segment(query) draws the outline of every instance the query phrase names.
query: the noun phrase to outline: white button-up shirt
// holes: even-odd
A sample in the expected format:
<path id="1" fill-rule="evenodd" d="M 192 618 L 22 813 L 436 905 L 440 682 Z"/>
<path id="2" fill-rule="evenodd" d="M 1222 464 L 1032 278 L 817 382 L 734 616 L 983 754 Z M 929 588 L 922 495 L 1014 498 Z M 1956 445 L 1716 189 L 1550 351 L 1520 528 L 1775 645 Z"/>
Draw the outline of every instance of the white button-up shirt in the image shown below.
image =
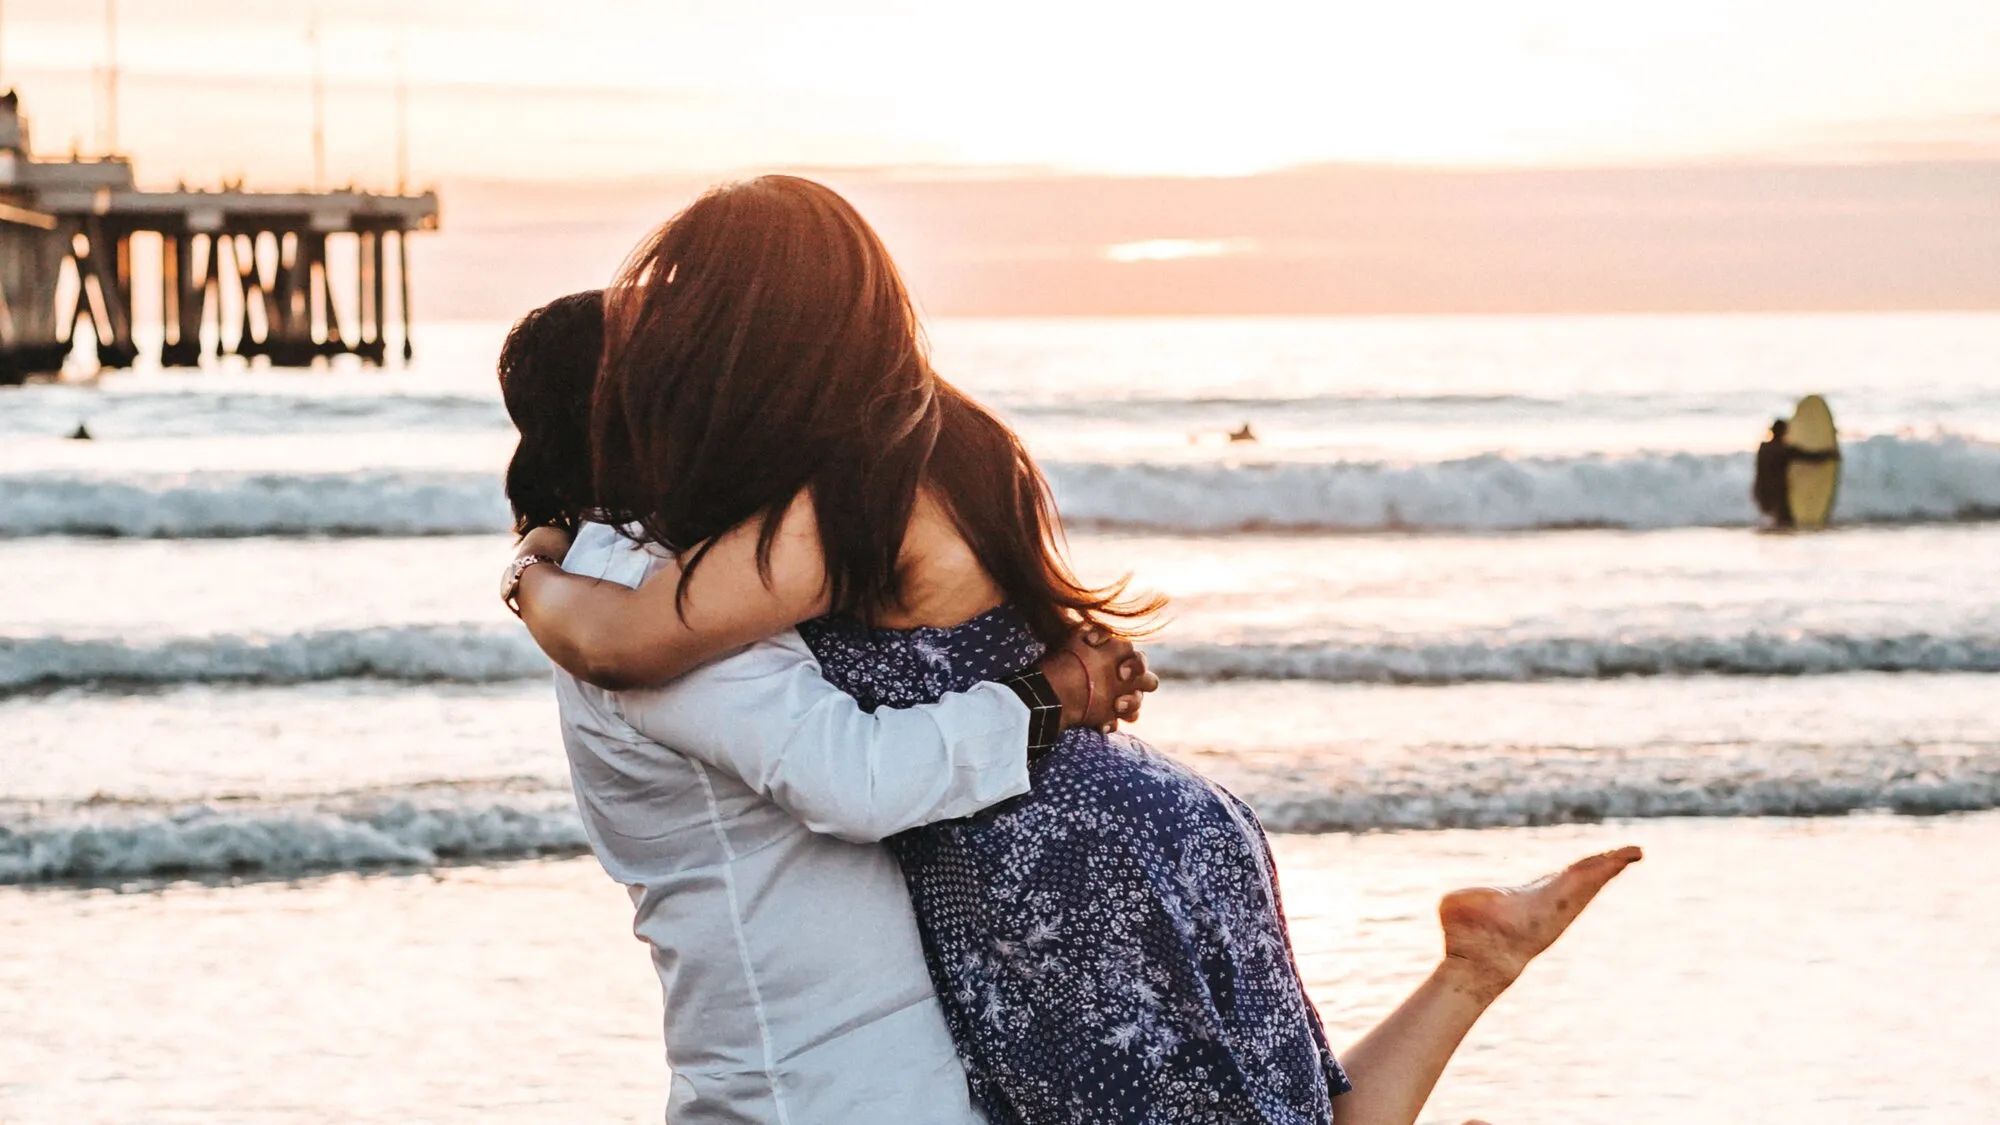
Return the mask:
<path id="1" fill-rule="evenodd" d="M 627 887 L 636 907 L 635 934 L 650 945 L 665 995 L 665 1043 L 673 1076 L 666 1114 L 672 1125 L 842 1125 L 978 1125 L 965 1081 L 926 970 L 910 900 L 896 862 L 877 841 L 911 827 L 971 813 L 1026 790 L 1027 709 L 1006 687 L 986 684 L 929 707 L 868 713 L 824 680 L 801 638 L 791 631 L 707 665 L 660 691 L 607 693 L 557 671 L 557 690 L 576 799 L 588 837 L 609 875 Z M 570 571 L 635 587 L 665 560 L 598 525 L 585 525 L 563 565 Z"/>

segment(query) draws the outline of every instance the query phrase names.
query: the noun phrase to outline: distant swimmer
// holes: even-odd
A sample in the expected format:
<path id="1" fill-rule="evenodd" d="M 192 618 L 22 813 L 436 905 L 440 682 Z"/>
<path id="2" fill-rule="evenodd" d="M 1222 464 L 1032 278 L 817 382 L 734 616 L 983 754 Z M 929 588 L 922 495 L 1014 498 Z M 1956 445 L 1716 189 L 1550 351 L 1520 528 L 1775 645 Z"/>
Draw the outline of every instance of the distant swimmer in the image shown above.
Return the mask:
<path id="1" fill-rule="evenodd" d="M 1840 460 L 1838 449 L 1807 449 L 1796 446 L 1789 439 L 1791 423 L 1781 418 L 1773 420 L 1768 434 L 1757 450 L 1752 495 L 1758 509 L 1778 527 L 1794 527 L 1797 523 L 1794 499 L 1793 466 L 1820 465 Z M 1823 524 L 1831 506 L 1831 483 L 1822 489 L 1812 489 L 1813 511 L 1807 521 L 1812 527 Z M 1830 416 L 1824 428 L 1831 434 Z M 1837 466 L 1833 478 L 1837 480 Z"/>
<path id="2" fill-rule="evenodd" d="M 1229 433 L 1228 438 L 1231 443 L 1246 442 L 1255 442 L 1259 440 L 1247 421 L 1238 429 Z"/>
<path id="3" fill-rule="evenodd" d="M 93 435 L 88 431 L 87 426 L 81 422 L 69 436 L 70 440 L 85 441 L 93 440 Z"/>

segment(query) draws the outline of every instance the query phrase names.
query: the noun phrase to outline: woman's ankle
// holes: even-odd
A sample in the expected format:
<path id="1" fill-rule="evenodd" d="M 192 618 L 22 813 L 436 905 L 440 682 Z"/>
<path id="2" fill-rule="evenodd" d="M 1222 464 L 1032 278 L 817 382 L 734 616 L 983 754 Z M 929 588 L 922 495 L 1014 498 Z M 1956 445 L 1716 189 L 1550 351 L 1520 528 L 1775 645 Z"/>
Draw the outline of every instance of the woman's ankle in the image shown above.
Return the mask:
<path id="1" fill-rule="evenodd" d="M 1488 965 L 1483 965 L 1463 958 L 1447 955 L 1437 964 L 1431 978 L 1449 992 L 1474 1004 L 1482 1011 L 1499 998 L 1518 978 Z"/>

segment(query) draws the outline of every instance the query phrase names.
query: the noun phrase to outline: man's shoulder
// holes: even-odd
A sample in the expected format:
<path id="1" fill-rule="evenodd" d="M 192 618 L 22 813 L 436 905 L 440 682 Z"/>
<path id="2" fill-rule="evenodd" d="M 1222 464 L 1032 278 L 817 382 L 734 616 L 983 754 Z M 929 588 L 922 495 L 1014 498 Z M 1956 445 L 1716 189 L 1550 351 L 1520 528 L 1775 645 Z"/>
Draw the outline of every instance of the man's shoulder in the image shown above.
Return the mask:
<path id="1" fill-rule="evenodd" d="M 580 525 L 571 546 L 562 563 L 565 570 L 575 574 L 635 587 L 642 583 L 652 572 L 671 560 L 671 554 L 653 545 L 641 543 L 603 523 L 587 522 Z"/>
<path id="2" fill-rule="evenodd" d="M 817 667 L 811 652 L 795 629 L 788 629 L 721 656 L 663 688 L 645 688 L 614 692 L 604 691 L 556 669 L 560 680 L 566 683 L 578 704 L 616 714 L 621 712 L 620 700 L 657 701 L 669 696 L 685 699 L 746 678 L 790 672 L 802 664 Z M 562 564 L 568 572 L 634 587 L 673 559 L 671 552 L 652 544 L 640 543 L 606 524 L 582 523 Z"/>

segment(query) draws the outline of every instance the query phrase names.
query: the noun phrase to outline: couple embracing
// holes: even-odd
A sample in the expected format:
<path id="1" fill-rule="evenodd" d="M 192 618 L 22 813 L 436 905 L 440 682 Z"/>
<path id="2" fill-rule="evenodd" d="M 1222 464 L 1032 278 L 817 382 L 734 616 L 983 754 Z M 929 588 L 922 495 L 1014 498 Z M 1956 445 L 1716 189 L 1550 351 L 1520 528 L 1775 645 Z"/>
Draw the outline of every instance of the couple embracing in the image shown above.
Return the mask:
<path id="1" fill-rule="evenodd" d="M 651 235 L 608 290 L 559 300 L 518 324 L 501 356 L 502 391 L 522 438 L 506 480 L 523 541 L 502 593 L 559 668 L 557 687 L 576 797 L 594 851 L 630 897 L 663 985 L 673 1124 L 882 1125 L 1413 1123 L 1452 1052 L 1480 1014 L 1638 852 L 1606 853 L 1517 891 L 1463 890 L 1442 901 L 1445 957 L 1400 1007 L 1336 1061 L 1294 962 L 1269 846 L 1252 810 L 1220 787 L 1116 729 L 1159 684 L 1129 640 L 1162 603 L 1078 581 L 1060 551 L 1060 527 L 1043 476 L 1012 431 L 931 369 L 912 304 L 880 239 L 846 201 L 815 182 L 776 175 L 713 190 Z"/>

